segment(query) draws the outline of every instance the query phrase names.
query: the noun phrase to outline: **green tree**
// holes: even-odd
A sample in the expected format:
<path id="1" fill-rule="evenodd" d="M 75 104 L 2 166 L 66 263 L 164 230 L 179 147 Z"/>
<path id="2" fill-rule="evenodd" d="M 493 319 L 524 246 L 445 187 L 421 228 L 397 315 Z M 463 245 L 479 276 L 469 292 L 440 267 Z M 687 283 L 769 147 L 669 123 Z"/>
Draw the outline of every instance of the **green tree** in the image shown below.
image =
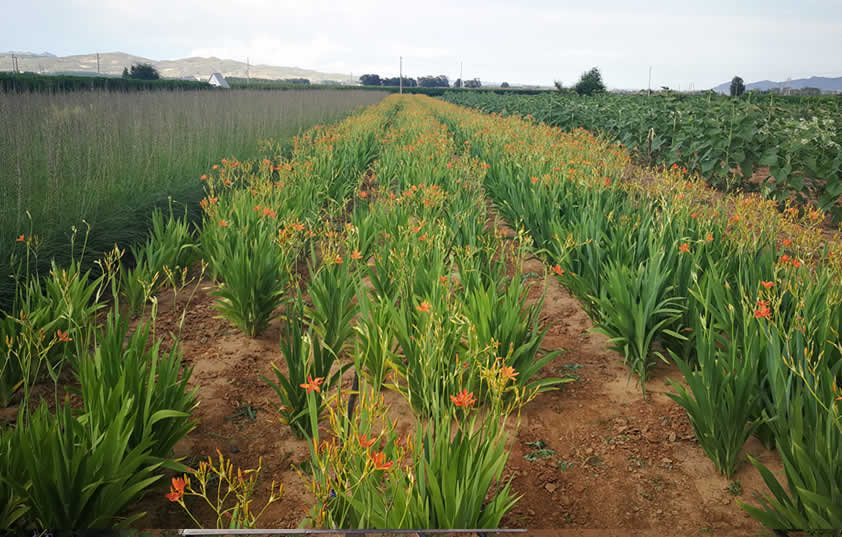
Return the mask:
<path id="1" fill-rule="evenodd" d="M 480 79 L 476 78 L 472 80 L 468 80 L 464 81 L 464 87 L 467 88 L 477 89 L 482 87 Z"/>
<path id="2" fill-rule="evenodd" d="M 438 87 L 449 87 L 449 81 L 446 75 L 440 75 L 438 76 L 429 76 L 419 77 L 417 80 L 419 87 L 427 87 L 431 88 Z"/>
<path id="3" fill-rule="evenodd" d="M 573 89 L 580 95 L 591 95 L 605 91 L 605 87 L 602 80 L 602 76 L 598 68 L 594 67 L 589 71 L 583 73 L 580 79 L 574 87 Z"/>
<path id="4" fill-rule="evenodd" d="M 379 75 L 375 74 L 363 74 L 359 79 L 361 84 L 365 86 L 378 86 L 382 85 L 382 81 Z"/>
<path id="5" fill-rule="evenodd" d="M 508 82 L 502 82 L 501 86 L 499 87 L 504 88 L 510 88 L 510 86 Z"/>
<path id="6" fill-rule="evenodd" d="M 743 79 L 739 76 L 735 76 L 732 80 L 730 86 L 730 95 L 733 97 L 737 97 L 741 96 L 745 92 L 745 88 Z"/>
<path id="7" fill-rule="evenodd" d="M 160 79 L 160 73 L 150 64 L 141 63 L 132 65 L 130 70 L 127 72 L 124 67 L 124 77 L 127 78 L 141 80 L 156 80 Z"/>
<path id="8" fill-rule="evenodd" d="M 396 87 L 400 86 L 401 81 L 400 77 L 391 77 L 387 78 L 382 78 L 382 86 L 391 86 Z M 417 85 L 415 79 L 407 77 L 403 77 L 403 87 L 416 87 Z"/>

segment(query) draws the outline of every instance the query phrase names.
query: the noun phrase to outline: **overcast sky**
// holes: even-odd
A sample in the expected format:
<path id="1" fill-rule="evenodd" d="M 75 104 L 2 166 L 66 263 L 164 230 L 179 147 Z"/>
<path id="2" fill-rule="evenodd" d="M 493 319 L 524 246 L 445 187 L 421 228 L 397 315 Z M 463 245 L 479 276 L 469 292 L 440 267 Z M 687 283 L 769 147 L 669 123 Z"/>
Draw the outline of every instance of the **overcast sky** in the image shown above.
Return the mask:
<path id="1" fill-rule="evenodd" d="M 204 0 L 200 2 L 181 0 L 72 0 L 66 1 L 24 0 L 3 3 L 0 50 L 46 51 L 59 55 L 120 51 L 157 60 L 197 56 L 213 56 L 283 66 L 293 66 L 338 73 L 398 75 L 398 57 L 402 55 L 407 76 L 446 74 L 453 81 L 464 63 L 464 78 L 548 85 L 557 79 L 570 86 L 588 68 L 598 65 L 609 88 L 646 88 L 651 65 L 653 86 L 705 89 L 739 75 L 747 82 L 765 79 L 781 80 L 811 76 L 842 76 L 842 0 L 711 0 L 701 1 L 651 0 L 640 2 L 601 0 L 589 2 L 560 0 L 452 1 L 423 0 L 419 2 L 360 0 Z"/>

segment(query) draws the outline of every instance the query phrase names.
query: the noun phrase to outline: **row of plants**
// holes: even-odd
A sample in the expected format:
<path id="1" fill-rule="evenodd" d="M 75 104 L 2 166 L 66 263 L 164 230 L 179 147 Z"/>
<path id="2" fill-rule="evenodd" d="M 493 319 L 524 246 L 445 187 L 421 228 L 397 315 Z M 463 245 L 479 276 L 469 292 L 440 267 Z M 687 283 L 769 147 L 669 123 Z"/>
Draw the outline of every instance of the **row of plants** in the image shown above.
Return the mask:
<path id="1" fill-rule="evenodd" d="M 676 165 L 703 176 L 711 184 L 719 188 L 759 191 L 765 198 L 782 201 L 789 199 L 816 204 L 838 222 L 842 217 L 842 127 L 839 123 L 841 100 L 832 97 L 794 98 L 771 96 L 740 100 L 710 95 L 693 97 L 605 95 L 587 98 L 549 93 L 534 96 L 463 93 L 447 93 L 443 99 L 456 104 L 474 107 L 486 112 L 530 118 L 547 125 L 569 131 L 579 128 L 602 133 L 620 142 L 643 164 L 669 167 Z M 748 181 L 757 173 L 760 182 Z"/>
<path id="2" fill-rule="evenodd" d="M 840 384 L 842 313 L 842 252 L 838 242 L 827 242 L 819 227 L 825 215 L 813 207 L 797 209 L 750 196 L 716 198 L 699 179 L 673 166 L 646 184 L 622 180 L 628 153 L 581 130 L 567 133 L 526 120 L 485 115 L 439 101 L 427 100 L 426 106 L 451 127 L 477 157 L 489 163 L 484 185 L 506 219 L 530 234 L 569 291 L 580 300 L 599 331 L 607 335 L 645 391 L 646 381 L 657 361 L 675 360 L 685 379 L 673 383 L 672 397 L 686 409 L 700 445 L 723 474 L 730 477 L 741 462 L 740 451 L 752 433 L 780 453 L 787 478 L 783 484 L 757 460 L 749 459 L 762 475 L 771 494 L 757 497 L 758 505 L 743 505 L 747 512 L 774 529 L 824 529 L 838 527 L 842 518 L 842 478 L 839 449 L 842 436 Z"/>
<path id="3" fill-rule="evenodd" d="M 202 247 L 220 277 L 220 312 L 248 335 L 255 335 L 235 297 L 275 297 L 276 302 L 266 306 L 263 326 L 280 315 L 282 364 L 275 364 L 269 383 L 278 395 L 281 420 L 309 441 L 311 457 L 304 474 L 311 482 L 315 502 L 304 524 L 327 528 L 495 528 L 518 498 L 502 475 L 509 452 L 507 418 L 543 390 L 556 388 L 563 380 L 539 377 L 540 368 L 558 353 L 541 349 L 545 331 L 538 323 L 542 300 L 529 301 L 521 266 L 530 249 L 526 236 L 507 237 L 488 216 L 481 183 L 486 169 L 462 146 L 457 146 L 451 133 L 409 97 L 392 97 L 386 101 L 400 107 L 386 131 L 374 138 L 376 158 L 348 157 L 358 167 L 333 179 L 339 192 L 353 191 L 352 203 L 327 205 L 319 213 L 319 225 L 298 225 L 305 217 L 295 212 L 292 225 L 279 220 L 282 211 L 266 198 L 276 189 L 244 176 L 235 179 L 222 173 L 209 183 Z M 282 245 L 297 244 L 294 254 L 307 260 L 302 277 L 269 278 L 289 285 L 272 286 L 259 277 L 234 279 L 223 274 L 227 262 L 240 274 L 259 272 L 264 264 L 257 248 L 242 256 L 217 253 L 217 238 L 246 227 L 249 235 L 236 238 L 240 244 L 268 240 Z M 415 423 L 406 434 L 399 434 L 394 411 L 384 402 L 387 389 L 403 395 Z M 285 214 L 304 204 L 284 186 Z M 306 228 L 307 241 L 294 242 Z M 307 159 L 318 170 L 318 159 Z"/>
<path id="4" fill-rule="evenodd" d="M 284 233 L 248 234 L 247 225 L 265 232 L 280 213 L 284 222 L 309 222 L 326 207 L 343 205 L 357 187 L 355 181 L 371 160 L 378 132 L 394 113 L 394 106 L 377 107 L 333 127 L 316 128 L 295 139 L 292 159 L 281 157 L 278 146 L 266 145 L 266 159 L 253 162 L 222 161 L 208 178 L 208 196 L 201 205 L 214 220 L 198 233 L 185 216 L 155 212 L 148 240 L 131 248 L 132 265 L 118 247 L 96 261 L 99 275 L 82 269 L 88 249 L 86 240 L 67 268 L 54 264 L 48 277 L 40 277 L 28 268 L 38 253 L 38 242 L 30 235 L 19 236 L 20 259 L 15 302 L 0 324 L 0 393 L 3 405 L 18 405 L 16 421 L 0 426 L 0 525 L 11 528 L 32 526 L 65 528 L 129 526 L 143 516 L 132 506 L 168 472 L 191 472 L 201 486 L 190 491 L 210 502 L 209 482 L 228 483 L 228 491 L 213 504 L 218 523 L 233 527 L 254 526 L 258 514 L 249 510 L 259 470 L 246 470 L 249 479 L 237 479 L 230 461 L 221 456 L 192 471 L 172 456 L 173 446 L 197 425 L 191 413 L 198 404 L 198 387 L 191 387 L 192 368 L 183 363 L 179 340 L 186 313 L 204 276 L 209 273 L 220 279 L 221 314 L 251 334 L 263 327 L 260 309 L 236 294 L 237 284 L 247 280 L 256 284 L 254 298 L 260 298 L 266 286 L 284 285 L 296 247 L 284 248 Z M 157 301 L 163 293 L 173 293 L 172 304 L 182 312 L 177 331 L 166 336 L 156 333 Z M 237 210 L 237 192 L 248 192 L 243 176 L 255 177 L 250 187 L 263 189 L 266 208 L 259 213 L 250 206 L 248 214 Z M 256 270 L 243 274 L 231 268 L 228 251 L 241 256 L 240 246 L 255 257 Z M 172 498 L 182 497 L 189 486 L 182 480 L 173 480 Z M 281 493 L 273 484 L 268 503 L 276 501 Z M 349 184 L 336 186 L 340 177 Z"/>

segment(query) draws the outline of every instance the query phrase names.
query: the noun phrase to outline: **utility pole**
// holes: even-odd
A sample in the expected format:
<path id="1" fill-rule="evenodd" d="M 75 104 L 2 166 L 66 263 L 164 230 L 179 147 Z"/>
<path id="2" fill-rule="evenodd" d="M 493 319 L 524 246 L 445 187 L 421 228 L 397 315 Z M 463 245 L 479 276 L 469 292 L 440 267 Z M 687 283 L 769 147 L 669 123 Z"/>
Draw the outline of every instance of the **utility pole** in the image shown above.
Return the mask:
<path id="1" fill-rule="evenodd" d="M 100 72 L 100 54 L 98 53 L 96 53 L 97 65 L 97 73 L 99 76 Z"/>
<path id="2" fill-rule="evenodd" d="M 651 82 L 652 66 L 649 66 L 649 74 L 648 91 L 648 95 L 651 95 Z"/>
<path id="3" fill-rule="evenodd" d="M 463 62 L 460 61 L 460 68 L 459 85 L 459 89 L 463 88 L 464 86 L 463 73 Z"/>
<path id="4" fill-rule="evenodd" d="M 402 94 L 403 83 L 402 64 L 402 56 L 400 56 L 399 78 L 399 93 Z"/>

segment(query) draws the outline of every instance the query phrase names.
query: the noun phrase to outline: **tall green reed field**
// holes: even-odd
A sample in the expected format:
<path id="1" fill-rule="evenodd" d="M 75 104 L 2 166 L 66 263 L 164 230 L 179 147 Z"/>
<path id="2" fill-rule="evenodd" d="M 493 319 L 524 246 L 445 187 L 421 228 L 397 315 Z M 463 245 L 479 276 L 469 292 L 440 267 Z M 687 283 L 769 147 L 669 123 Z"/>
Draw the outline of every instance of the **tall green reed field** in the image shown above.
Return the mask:
<path id="1" fill-rule="evenodd" d="M 367 91 L 307 90 L 278 92 L 237 90 L 233 91 L 192 92 L 188 91 L 115 93 L 100 91 L 60 94 L 38 93 L 0 94 L 0 306 L 7 304 L 14 291 L 10 259 L 20 235 L 37 236 L 39 247 L 38 265 L 43 270 L 54 256 L 60 266 L 69 261 L 72 226 L 84 232 L 89 224 L 88 252 L 100 252 L 118 243 L 122 248 L 146 236 L 151 211 L 172 199 L 179 211 L 186 206 L 197 213 L 203 190 L 199 177 L 222 158 L 245 159 L 258 157 L 262 139 L 286 139 L 315 124 L 335 121 L 359 107 L 376 103 L 388 93 Z M 76 242 L 79 256 L 81 237 Z"/>

